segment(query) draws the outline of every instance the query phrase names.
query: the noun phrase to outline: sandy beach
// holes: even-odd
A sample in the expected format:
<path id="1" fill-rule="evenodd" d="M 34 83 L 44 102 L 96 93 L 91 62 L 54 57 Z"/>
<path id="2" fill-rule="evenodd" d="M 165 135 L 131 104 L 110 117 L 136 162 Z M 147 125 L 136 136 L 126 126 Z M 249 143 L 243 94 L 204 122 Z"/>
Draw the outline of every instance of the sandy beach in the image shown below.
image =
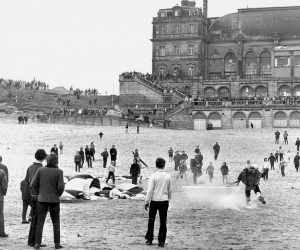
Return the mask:
<path id="1" fill-rule="evenodd" d="M 142 159 L 149 165 L 149 169 L 143 169 L 143 176 L 148 177 L 155 171 L 154 162 L 158 156 L 168 159 L 167 152 L 170 146 L 175 150 L 185 150 L 190 159 L 194 154 L 195 146 L 199 145 L 204 158 L 204 169 L 211 160 L 216 168 L 213 184 L 208 184 L 208 175 L 204 174 L 200 180 L 203 184 L 196 188 L 189 188 L 192 184 L 192 175 L 189 171 L 184 179 L 176 179 L 173 163 L 167 163 L 166 171 L 171 172 L 173 179 L 173 193 L 168 216 L 168 231 L 165 249 L 280 249 L 300 249 L 299 233 L 300 229 L 300 173 L 296 173 L 292 161 L 286 167 L 286 177 L 281 177 L 278 165 L 270 172 L 268 181 L 261 180 L 261 190 L 267 201 L 266 205 L 259 203 L 253 194 L 252 209 L 245 209 L 244 185 L 240 184 L 239 188 L 222 188 L 220 166 L 225 160 L 230 168 L 228 180 L 234 182 L 248 159 L 260 168 L 264 158 L 280 146 L 274 144 L 274 130 L 245 130 L 241 131 L 227 130 L 205 131 L 184 131 L 141 128 L 141 133 L 136 135 L 136 128 L 130 128 L 127 135 L 124 127 L 100 127 L 65 125 L 35 124 L 19 125 L 12 122 L 0 122 L 0 154 L 3 158 L 3 164 L 7 165 L 9 170 L 9 186 L 4 206 L 6 230 L 10 238 L 0 240 L 0 250 L 33 249 L 27 246 L 28 225 L 21 223 L 22 205 L 20 183 L 25 176 L 27 168 L 33 162 L 36 149 L 43 148 L 48 152 L 53 145 L 62 141 L 64 145 L 64 153 L 60 157 L 59 167 L 63 170 L 65 175 L 75 175 L 73 160 L 75 153 L 80 147 L 94 142 L 96 150 L 96 160 L 93 164 L 93 168 L 88 170 L 85 163 L 83 172 L 96 176 L 107 176 L 107 170 L 103 168 L 100 154 L 106 146 L 108 150 L 115 143 L 118 152 L 116 176 L 128 175 L 132 157 L 131 151 L 137 148 Z M 61 203 L 61 244 L 67 249 L 158 249 L 156 237 L 153 246 L 146 246 L 144 238 L 148 220 L 143 201 L 127 200 L 112 200 L 103 199 L 95 201 L 87 201 L 76 203 Z M 291 150 L 293 159 L 296 152 L 295 141 L 300 135 L 300 130 L 288 129 L 290 145 L 284 145 L 281 137 L 280 144 L 285 151 Z M 49 215 L 44 228 L 43 241 L 46 245 L 45 250 L 54 248 L 52 226 Z M 214 163 L 212 147 L 217 140 L 222 148 L 218 160 Z M 101 130 L 105 134 L 100 142 L 98 134 Z M 158 216 L 154 234 L 158 234 Z M 147 181 L 143 181 L 142 187 L 147 189 Z M 281 135 L 285 129 L 280 129 Z"/>

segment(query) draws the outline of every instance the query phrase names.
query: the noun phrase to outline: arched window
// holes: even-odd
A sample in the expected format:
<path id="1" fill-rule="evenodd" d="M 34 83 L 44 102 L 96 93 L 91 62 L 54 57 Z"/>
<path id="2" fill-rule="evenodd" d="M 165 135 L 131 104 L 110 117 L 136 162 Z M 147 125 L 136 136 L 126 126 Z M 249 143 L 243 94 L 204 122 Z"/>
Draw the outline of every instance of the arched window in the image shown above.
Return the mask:
<path id="1" fill-rule="evenodd" d="M 288 96 L 291 96 L 291 88 L 289 86 L 285 85 L 284 85 L 280 87 L 279 90 L 279 96 L 286 96 L 284 97 Z"/>
<path id="2" fill-rule="evenodd" d="M 180 11 L 179 10 L 175 10 L 174 14 L 175 16 L 179 16 L 180 15 Z"/>
<path id="3" fill-rule="evenodd" d="M 258 67 L 256 55 L 254 52 L 248 52 L 245 57 L 245 72 L 246 76 L 249 75 L 257 75 L 258 71 Z"/>
<path id="4" fill-rule="evenodd" d="M 260 75 L 271 75 L 271 56 L 270 52 L 266 51 L 265 51 L 261 53 L 260 58 Z"/>
<path id="5" fill-rule="evenodd" d="M 255 96 L 260 97 L 266 97 L 268 94 L 268 89 L 264 86 L 258 86 L 255 90 Z"/>
<path id="6" fill-rule="evenodd" d="M 228 88 L 226 87 L 221 87 L 218 91 L 219 98 L 220 97 L 229 97 L 230 96 L 230 92 Z"/>
<path id="7" fill-rule="evenodd" d="M 215 97 L 216 95 L 216 90 L 215 89 L 211 87 L 207 87 L 207 89 L 206 87 L 204 91 L 204 95 L 206 98 Z"/>
<path id="8" fill-rule="evenodd" d="M 225 74 L 228 75 L 236 74 L 237 72 L 237 59 L 234 53 L 232 52 L 228 52 L 225 56 Z"/>

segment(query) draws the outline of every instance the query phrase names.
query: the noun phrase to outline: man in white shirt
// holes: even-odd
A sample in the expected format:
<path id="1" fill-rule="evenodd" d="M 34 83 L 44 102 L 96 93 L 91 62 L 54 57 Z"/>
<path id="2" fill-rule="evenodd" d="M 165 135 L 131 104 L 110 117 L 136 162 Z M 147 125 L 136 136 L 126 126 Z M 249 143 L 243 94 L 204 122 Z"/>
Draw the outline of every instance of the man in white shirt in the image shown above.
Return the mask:
<path id="1" fill-rule="evenodd" d="M 149 181 L 147 194 L 145 202 L 145 206 L 146 212 L 150 206 L 149 214 L 148 229 L 145 237 L 147 245 L 151 245 L 154 237 L 154 227 L 157 210 L 159 211 L 160 221 L 160 226 L 158 238 L 158 246 L 164 247 L 167 232 L 167 228 L 166 224 L 167 220 L 167 215 L 169 203 L 171 199 L 171 178 L 170 174 L 166 173 L 164 170 L 166 161 L 161 158 L 157 158 L 156 163 L 157 171 L 150 177 Z"/>

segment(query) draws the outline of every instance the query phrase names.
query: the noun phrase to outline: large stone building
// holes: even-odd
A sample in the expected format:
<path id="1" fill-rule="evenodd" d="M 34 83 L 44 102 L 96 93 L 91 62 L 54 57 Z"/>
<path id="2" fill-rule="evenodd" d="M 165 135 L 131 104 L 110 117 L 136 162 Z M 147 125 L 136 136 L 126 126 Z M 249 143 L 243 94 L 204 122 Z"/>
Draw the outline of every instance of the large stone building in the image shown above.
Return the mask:
<path id="1" fill-rule="evenodd" d="M 300 96 L 300 6 L 286 7 L 255 8 L 239 9 L 237 12 L 220 17 L 207 18 L 208 0 L 203 0 L 203 8 L 197 7 L 194 1 L 183 0 L 180 6 L 159 10 L 157 16 L 153 18 L 153 36 L 151 40 L 153 48 L 152 65 L 152 74 L 157 76 L 154 84 L 140 76 L 127 77 L 123 75 L 120 78 L 120 97 L 124 104 L 131 104 L 138 109 L 138 103 L 151 103 L 156 105 L 164 103 L 176 103 L 186 97 L 259 97 Z M 176 124 L 183 123 L 182 127 L 195 128 L 205 127 L 195 123 L 195 113 L 203 111 L 200 116 L 204 119 L 203 124 L 211 120 L 209 111 L 213 111 L 214 117 L 222 122 L 214 122 L 217 127 L 248 127 L 251 119 L 251 112 L 248 114 L 242 104 L 222 103 L 219 107 L 208 105 L 204 107 L 186 106 L 182 109 L 177 107 L 166 114 L 165 118 L 172 120 Z M 259 111 L 254 115 L 255 119 L 267 120 L 256 125 L 263 127 L 281 126 L 290 126 L 290 113 L 296 120 L 300 120 L 300 113 L 295 113 L 299 108 L 296 101 L 284 106 L 288 110 L 279 116 L 287 122 L 275 122 L 277 108 L 283 109 L 282 104 L 267 103 L 256 103 L 256 107 Z M 240 114 L 236 116 L 233 109 L 239 109 Z M 180 115 L 182 110 L 185 110 L 185 115 Z M 265 111 L 270 112 L 265 119 Z M 300 122 L 291 122 L 296 126 Z M 263 106 L 268 106 L 267 110 Z"/>

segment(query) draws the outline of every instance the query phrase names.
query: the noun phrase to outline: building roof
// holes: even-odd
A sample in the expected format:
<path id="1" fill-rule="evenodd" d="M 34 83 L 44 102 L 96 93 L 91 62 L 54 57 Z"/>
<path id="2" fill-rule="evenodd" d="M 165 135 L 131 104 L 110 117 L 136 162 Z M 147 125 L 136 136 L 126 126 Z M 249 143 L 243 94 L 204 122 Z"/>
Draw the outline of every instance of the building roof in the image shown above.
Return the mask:
<path id="1" fill-rule="evenodd" d="M 210 25 L 209 31 L 211 39 L 235 39 L 239 34 L 243 35 L 245 39 L 257 39 L 270 38 L 276 36 L 277 33 L 280 38 L 288 37 L 286 38 L 300 37 L 300 6 L 296 6 L 292 7 L 282 7 L 260 8 L 239 9 L 237 13 L 229 14 L 219 18 Z"/>

